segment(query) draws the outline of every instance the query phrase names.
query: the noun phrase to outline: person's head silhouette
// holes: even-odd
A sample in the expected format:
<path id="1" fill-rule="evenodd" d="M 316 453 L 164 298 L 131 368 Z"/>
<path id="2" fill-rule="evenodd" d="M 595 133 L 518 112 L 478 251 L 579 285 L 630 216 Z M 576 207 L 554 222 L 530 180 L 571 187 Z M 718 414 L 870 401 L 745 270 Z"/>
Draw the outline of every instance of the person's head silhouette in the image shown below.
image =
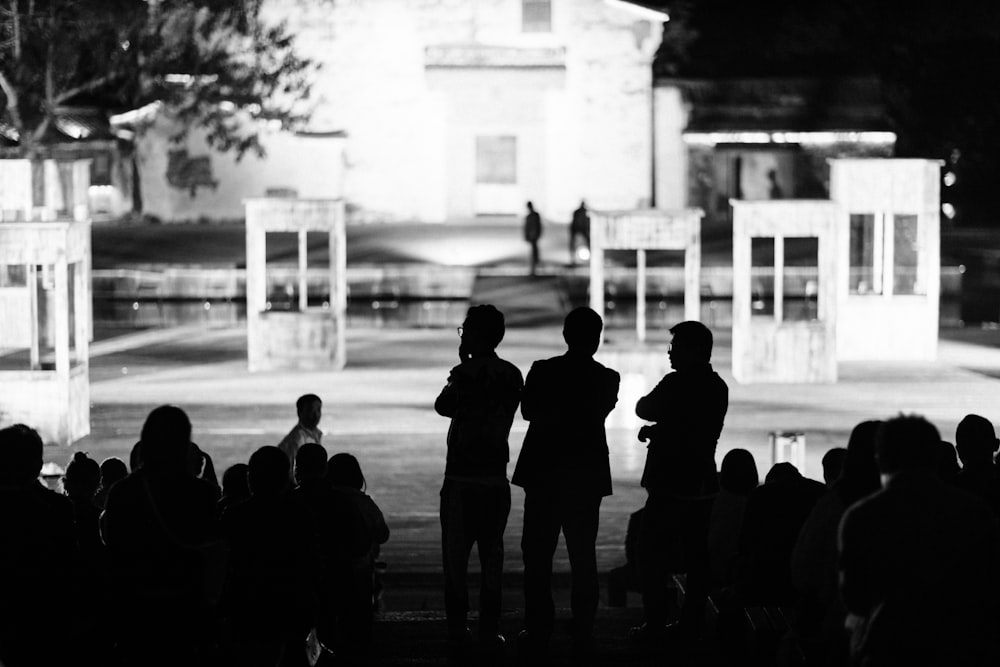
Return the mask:
<path id="1" fill-rule="evenodd" d="M 962 419 L 956 430 L 956 445 L 958 453 L 964 467 L 969 468 L 984 468 L 992 464 L 994 455 L 1000 446 L 993 424 L 988 419 L 976 414 L 969 414 Z"/>
<path id="2" fill-rule="evenodd" d="M 882 425 L 881 421 L 870 420 L 859 423 L 853 428 L 848 440 L 847 449 L 840 477 L 835 483 L 835 488 L 847 505 L 851 504 L 857 500 L 878 490 L 880 483 L 875 454 L 875 445 L 878 434 Z"/>
<path id="3" fill-rule="evenodd" d="M 759 484 L 759 475 L 753 455 L 746 449 L 737 448 L 729 451 L 723 458 L 720 468 L 719 481 L 720 487 L 731 493 L 742 496 L 748 496 Z"/>
<path id="4" fill-rule="evenodd" d="M 672 368 L 676 370 L 680 370 L 710 363 L 713 345 L 713 336 L 710 330 L 700 322 L 694 321 L 684 321 L 669 329 L 672 337 L 668 354 Z"/>
<path id="5" fill-rule="evenodd" d="M 0 485 L 9 486 L 23 486 L 35 483 L 41 471 L 43 460 L 43 443 L 38 433 L 33 429 L 23 424 L 16 424 L 0 430 Z"/>
<path id="6" fill-rule="evenodd" d="M 350 488 L 363 491 L 367 485 L 357 458 L 348 453 L 338 453 L 330 458 L 328 463 L 327 480 L 331 485 Z"/>
<path id="7" fill-rule="evenodd" d="M 800 471 L 791 462 L 780 462 L 773 465 L 765 477 L 765 484 L 785 484 L 797 481 L 802 478 Z"/>
<path id="8" fill-rule="evenodd" d="M 299 422 L 303 426 L 310 429 L 315 429 L 319 424 L 322 414 L 322 401 L 316 394 L 306 394 L 298 398 L 296 402 L 296 408 Z"/>
<path id="9" fill-rule="evenodd" d="M 297 450 L 294 467 L 294 476 L 297 483 L 310 482 L 323 479 L 327 471 L 327 453 L 324 447 L 317 443 L 305 443 Z"/>
<path id="10" fill-rule="evenodd" d="M 289 461 L 287 455 L 281 450 L 274 446 L 263 446 L 256 450 L 250 457 L 248 467 L 248 483 L 251 496 L 263 498 L 273 498 L 282 494 L 288 484 L 289 478 Z"/>
<path id="11" fill-rule="evenodd" d="M 879 471 L 884 476 L 891 476 L 902 471 L 917 469 L 934 469 L 936 465 L 936 455 L 941 439 L 937 428 L 922 416 L 901 414 L 888 420 L 881 425 L 876 441 L 876 459 Z"/>
<path id="12" fill-rule="evenodd" d="M 232 501 L 244 500 L 250 497 L 250 493 L 248 479 L 248 472 L 249 468 L 246 463 L 236 463 L 225 470 L 222 477 L 222 493 L 225 498 Z"/>
<path id="13" fill-rule="evenodd" d="M 505 322 L 503 314 L 492 305 L 484 304 L 469 308 L 462 326 L 460 353 L 463 359 L 481 356 L 492 353 L 502 340 L 505 334 Z"/>
<path id="14" fill-rule="evenodd" d="M 595 311 L 588 307 L 579 307 L 570 312 L 564 320 L 563 337 L 571 353 L 589 356 L 593 356 L 600 345 L 603 322 L 599 314 Z"/>
<path id="15" fill-rule="evenodd" d="M 108 457 L 101 462 L 100 466 L 101 480 L 100 484 L 102 488 L 108 489 L 115 483 L 128 475 L 128 469 L 125 463 L 120 458 L 114 457 Z"/>
<path id="16" fill-rule="evenodd" d="M 73 456 L 67 466 L 63 481 L 63 488 L 67 496 L 86 500 L 93 499 L 100 485 L 101 473 L 99 464 L 85 453 L 77 451 Z"/>
<path id="17" fill-rule="evenodd" d="M 832 486 L 839 478 L 842 472 L 847 453 L 847 449 L 840 447 L 835 447 L 827 451 L 821 459 L 824 483 L 828 486 Z"/>
<path id="18" fill-rule="evenodd" d="M 178 474 L 186 471 L 190 448 L 192 427 L 189 418 L 181 408 L 171 405 L 163 405 L 150 412 L 142 428 L 140 443 L 141 466 L 153 473 L 167 473 Z"/>

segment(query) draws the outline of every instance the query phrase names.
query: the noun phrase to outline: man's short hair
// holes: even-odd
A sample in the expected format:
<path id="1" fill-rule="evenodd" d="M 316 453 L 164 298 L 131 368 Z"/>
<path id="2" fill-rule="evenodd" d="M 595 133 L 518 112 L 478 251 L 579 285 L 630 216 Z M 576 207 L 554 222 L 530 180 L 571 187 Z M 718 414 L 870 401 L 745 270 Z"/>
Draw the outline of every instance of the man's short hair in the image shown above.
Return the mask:
<path id="1" fill-rule="evenodd" d="M 143 465 L 155 468 L 164 467 L 183 467 L 186 463 L 191 438 L 192 426 L 188 416 L 181 408 L 171 405 L 162 405 L 151 411 L 147 417 L 142 428 L 140 443 L 141 461 Z"/>
<path id="2" fill-rule="evenodd" d="M 258 496 L 272 497 L 281 493 L 288 482 L 289 474 L 289 461 L 287 455 L 275 446 L 263 446 L 256 450 L 251 456 L 248 463 L 248 482 L 251 495 Z"/>
<path id="3" fill-rule="evenodd" d="M 41 470 L 43 455 L 43 443 L 41 438 L 35 430 L 23 424 L 16 424 L 0 430 L 0 483 L 14 485 L 22 485 L 33 482 L 38 476 Z"/>
<path id="4" fill-rule="evenodd" d="M 565 318 L 563 330 L 564 338 L 570 349 L 583 349 L 592 354 L 599 347 L 601 334 L 603 327 L 603 320 L 597 312 L 588 307 L 578 307 L 570 312 Z"/>
<path id="5" fill-rule="evenodd" d="M 482 337 L 482 342 L 495 349 L 503 339 L 505 334 L 505 319 L 503 313 L 491 304 L 476 305 L 469 308 L 465 320 L 465 327 L 475 329 L 476 333 Z"/>
<path id="6" fill-rule="evenodd" d="M 296 453 L 294 468 L 295 477 L 297 481 L 322 479 L 326 475 L 327 465 L 327 450 L 319 443 L 305 443 L 299 447 Z"/>
<path id="7" fill-rule="evenodd" d="M 939 430 L 921 415 L 907 415 L 901 414 L 884 422 L 880 428 L 876 441 L 876 458 L 879 470 L 882 474 L 891 474 L 901 470 L 924 467 L 934 467 L 937 448 L 941 440 Z"/>
<path id="8" fill-rule="evenodd" d="M 993 424 L 986 418 L 976 414 L 968 414 L 960 422 L 956 430 L 956 446 L 963 463 L 967 465 L 969 461 L 989 463 L 997 447 L 997 438 Z"/>
<path id="9" fill-rule="evenodd" d="M 690 352 L 694 356 L 705 361 L 710 361 L 713 347 L 713 336 L 710 330 L 703 324 L 697 321 L 686 321 L 677 324 L 669 330 L 674 337 L 674 341 L 684 345 Z"/>
<path id="10" fill-rule="evenodd" d="M 320 397 L 314 394 L 306 394 L 299 397 L 296 402 L 297 415 L 303 413 L 308 407 L 314 403 L 318 403 L 322 404 Z"/>
<path id="11" fill-rule="evenodd" d="M 847 455 L 847 449 L 842 447 L 835 447 L 827 451 L 822 457 L 821 462 L 825 484 L 831 484 L 839 478 L 842 472 Z"/>

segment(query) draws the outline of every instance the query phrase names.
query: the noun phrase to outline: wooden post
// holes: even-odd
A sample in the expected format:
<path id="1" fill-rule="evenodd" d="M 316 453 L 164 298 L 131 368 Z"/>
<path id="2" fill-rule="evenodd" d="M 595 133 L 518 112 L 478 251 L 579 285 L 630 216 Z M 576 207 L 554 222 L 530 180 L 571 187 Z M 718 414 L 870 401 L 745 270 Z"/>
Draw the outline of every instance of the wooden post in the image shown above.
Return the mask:
<path id="1" fill-rule="evenodd" d="M 590 268 L 591 277 L 590 284 L 590 307 L 604 319 L 604 285 L 605 281 L 604 272 L 604 230 L 605 218 L 601 217 L 600 219 L 594 219 L 591 228 L 591 245 Z"/>
<path id="2" fill-rule="evenodd" d="M 774 275 L 773 284 L 773 309 L 775 322 L 780 323 L 783 321 L 784 292 L 784 237 L 777 235 L 774 238 L 774 264 L 773 271 Z"/>
<path id="3" fill-rule="evenodd" d="M 38 284 L 37 265 L 32 261 L 26 266 L 28 295 L 30 316 L 30 351 L 29 355 L 30 365 L 30 370 L 40 370 L 40 337 L 41 333 L 39 325 Z"/>
<path id="4" fill-rule="evenodd" d="M 337 207 L 336 214 L 337 220 L 334 230 L 330 232 L 330 242 L 331 248 L 329 266 L 331 274 L 331 307 L 335 309 L 335 330 L 337 347 L 335 357 L 336 367 L 341 368 L 346 364 L 346 329 L 347 307 L 346 250 L 346 222 L 344 201 L 340 201 Z"/>
<path id="5" fill-rule="evenodd" d="M 55 265 L 55 342 L 55 369 L 58 375 L 68 380 L 69 372 L 69 328 L 68 271 L 65 255 Z"/>
<path id="6" fill-rule="evenodd" d="M 685 250 L 684 271 L 684 306 L 685 320 L 692 321 L 701 321 L 700 291 L 701 287 L 700 281 L 701 271 L 701 245 L 700 241 L 701 235 L 700 226 L 701 222 L 700 215 L 691 215 L 688 220 L 689 227 L 688 232 L 688 238 Z"/>
<path id="7" fill-rule="evenodd" d="M 308 251 L 307 238 L 307 231 L 303 229 L 298 231 L 298 306 L 300 312 L 304 312 L 308 309 L 307 256 Z"/>
<path id="8" fill-rule="evenodd" d="M 636 305 L 636 324 L 637 338 L 640 343 L 645 342 L 646 338 L 646 252 L 643 248 L 636 251 L 637 259 Z"/>

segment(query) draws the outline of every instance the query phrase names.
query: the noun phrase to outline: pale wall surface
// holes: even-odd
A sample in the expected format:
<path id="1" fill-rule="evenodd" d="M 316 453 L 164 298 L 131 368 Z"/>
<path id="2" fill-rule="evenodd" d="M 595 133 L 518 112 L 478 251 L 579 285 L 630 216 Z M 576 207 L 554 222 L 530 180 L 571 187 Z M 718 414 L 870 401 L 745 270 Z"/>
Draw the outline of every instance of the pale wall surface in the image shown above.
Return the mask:
<path id="1" fill-rule="evenodd" d="M 168 140 L 173 126 L 168 118 L 161 115 L 137 141 L 137 161 L 139 167 L 143 212 L 167 222 L 181 222 L 201 219 L 234 220 L 243 219 L 243 201 L 248 198 L 265 196 L 269 189 L 289 189 L 306 198 L 337 198 L 341 194 L 344 174 L 343 155 L 344 138 L 300 136 L 280 131 L 263 130 L 261 139 L 266 151 L 264 159 L 248 152 L 239 162 L 233 153 L 222 154 L 208 147 L 203 130 L 193 130 L 185 142 L 175 145 Z M 211 166 L 211 178 L 217 183 L 213 186 L 180 187 L 168 182 L 169 152 L 185 148 L 190 158 L 207 157 Z"/>
<path id="2" fill-rule="evenodd" d="M 324 65 L 314 90 L 317 105 L 315 126 L 347 131 L 345 193 L 349 205 L 359 206 L 358 219 L 439 221 L 474 214 L 474 135 L 502 134 L 518 136 L 519 174 L 515 199 L 533 198 L 544 216 L 565 221 L 583 197 L 592 208 L 630 208 L 649 203 L 651 192 L 651 58 L 660 41 L 661 25 L 599 0 L 552 0 L 552 34 L 521 33 L 520 0 L 268 0 L 264 10 L 267 17 L 287 20 L 303 54 Z M 457 44 L 513 47 L 527 49 L 564 48 L 563 67 L 427 67 L 426 47 Z M 472 74 L 476 86 L 465 85 Z"/>

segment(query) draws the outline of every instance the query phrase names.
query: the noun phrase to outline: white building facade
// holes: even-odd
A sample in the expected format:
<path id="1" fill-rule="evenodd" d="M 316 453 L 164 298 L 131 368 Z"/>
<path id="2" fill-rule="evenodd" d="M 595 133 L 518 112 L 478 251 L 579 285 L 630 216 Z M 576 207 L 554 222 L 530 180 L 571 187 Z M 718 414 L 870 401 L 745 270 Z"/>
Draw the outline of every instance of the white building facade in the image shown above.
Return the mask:
<path id="1" fill-rule="evenodd" d="M 205 217 L 239 217 L 240 198 L 301 189 L 282 175 L 309 173 L 310 188 L 300 196 L 345 197 L 351 221 L 466 221 L 480 216 L 521 215 L 528 200 L 549 219 L 566 220 L 583 199 L 591 208 L 624 209 L 652 204 L 652 59 L 659 44 L 666 14 L 618 0 L 265 0 L 261 15 L 265 21 L 287 21 L 301 55 L 321 65 L 313 90 L 315 134 L 343 133 L 342 141 L 284 147 L 263 161 L 249 156 L 239 165 L 200 146 L 188 146 L 189 154 L 209 157 L 211 174 L 199 177 L 208 187 L 183 188 L 164 180 L 166 147 L 155 137 L 139 150 L 144 210 L 165 220 Z M 258 174 L 247 182 L 247 168 Z"/>

